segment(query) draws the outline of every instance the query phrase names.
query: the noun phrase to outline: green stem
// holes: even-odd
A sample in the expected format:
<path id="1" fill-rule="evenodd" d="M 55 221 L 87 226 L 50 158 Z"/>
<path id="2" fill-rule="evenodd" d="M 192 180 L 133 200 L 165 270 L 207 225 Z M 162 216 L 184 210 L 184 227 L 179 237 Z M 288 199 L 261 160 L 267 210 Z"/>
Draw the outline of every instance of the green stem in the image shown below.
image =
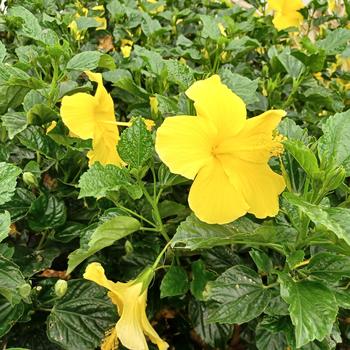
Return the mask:
<path id="1" fill-rule="evenodd" d="M 170 245 L 171 243 L 171 241 L 169 241 L 162 250 L 155 261 L 152 267 L 155 270 L 157 267 L 162 257 Z"/>
<path id="2" fill-rule="evenodd" d="M 158 207 L 158 204 L 155 199 L 152 198 L 145 187 L 140 177 L 137 177 L 137 181 L 145 196 L 145 197 L 151 206 L 153 210 L 153 212 L 156 222 L 158 230 L 162 235 L 167 242 L 171 241 L 166 231 L 161 218 Z"/>

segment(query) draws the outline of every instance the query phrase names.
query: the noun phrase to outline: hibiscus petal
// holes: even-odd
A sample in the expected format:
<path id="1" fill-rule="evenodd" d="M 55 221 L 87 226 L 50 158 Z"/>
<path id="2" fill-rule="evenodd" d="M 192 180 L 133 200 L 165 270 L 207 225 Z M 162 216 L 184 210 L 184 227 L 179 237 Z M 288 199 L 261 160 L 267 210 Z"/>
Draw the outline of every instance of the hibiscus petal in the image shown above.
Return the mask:
<path id="1" fill-rule="evenodd" d="M 152 342 L 153 343 L 157 345 L 159 350 L 167 350 L 169 346 L 166 342 L 161 339 L 150 323 L 145 313 L 144 312 L 141 316 L 141 320 L 144 333 L 147 335 Z"/>
<path id="2" fill-rule="evenodd" d="M 125 347 L 131 350 L 148 350 L 148 346 L 143 331 L 141 318 L 144 313 L 145 315 L 146 303 L 146 299 L 147 295 L 146 291 L 140 295 L 142 287 L 142 283 L 138 283 L 129 286 L 124 292 L 122 296 L 124 308 L 120 318 L 116 325 L 116 330 L 118 338 Z"/>
<path id="3" fill-rule="evenodd" d="M 83 139 L 93 138 L 95 125 L 95 110 L 97 105 L 94 97 L 88 94 L 84 93 L 77 93 L 71 96 L 67 96 L 63 97 L 60 111 L 62 119 L 64 123 L 74 134 Z"/>
<path id="4" fill-rule="evenodd" d="M 117 151 L 117 145 L 119 137 L 117 132 L 114 131 L 118 127 L 110 126 L 105 129 L 98 129 L 94 136 L 92 145 L 93 147 L 91 151 L 89 151 L 87 155 L 89 159 L 89 166 L 96 162 L 99 162 L 104 165 L 109 164 L 113 164 L 117 166 L 122 166 L 123 162 L 120 157 Z"/>
<path id="5" fill-rule="evenodd" d="M 279 204 L 278 195 L 283 192 L 285 185 L 284 178 L 272 171 L 268 164 L 256 164 L 236 159 L 230 156 L 221 156 L 220 158 L 226 173 L 230 179 L 240 190 L 249 206 L 248 212 L 253 214 L 258 218 L 264 218 L 268 216 L 276 216 L 279 210 Z"/>
<path id="6" fill-rule="evenodd" d="M 238 133 L 244 125 L 246 117 L 246 109 L 245 104 L 242 99 L 232 92 L 227 86 L 222 83 L 218 75 L 214 75 L 207 79 L 195 82 L 186 92 L 187 96 L 195 102 L 194 104 L 197 112 L 197 115 L 211 121 L 217 129 L 220 137 L 224 137 Z"/>
<path id="7" fill-rule="evenodd" d="M 161 159 L 170 169 L 172 173 L 180 174 L 192 180 L 203 165 L 212 158 L 211 150 L 216 131 L 208 122 L 200 118 L 192 116 L 167 117 L 157 131 L 156 142 L 155 147 L 158 154 Z"/>
<path id="8" fill-rule="evenodd" d="M 275 130 L 282 118 L 287 113 L 282 110 L 270 110 L 258 116 L 247 119 L 244 128 L 236 136 L 224 139 L 219 145 L 216 150 L 216 154 L 220 157 L 221 154 L 225 155 L 230 154 L 232 157 L 255 163 L 264 163 L 266 164 L 271 156 L 271 151 L 275 144 L 273 141 L 273 130 Z"/>
<path id="9" fill-rule="evenodd" d="M 189 197 L 189 205 L 199 219 L 210 224 L 223 224 L 228 223 L 244 215 L 249 208 L 242 195 L 237 189 L 235 185 L 231 183 L 222 166 L 219 160 L 214 158 L 204 166 L 199 172 L 190 190 Z"/>
<path id="10" fill-rule="evenodd" d="M 298 27 L 302 21 L 304 17 L 298 12 L 295 11 L 291 12 L 286 15 L 282 13 L 276 13 L 275 18 L 274 16 L 273 22 L 274 26 L 279 30 L 282 30 L 291 27 Z"/>

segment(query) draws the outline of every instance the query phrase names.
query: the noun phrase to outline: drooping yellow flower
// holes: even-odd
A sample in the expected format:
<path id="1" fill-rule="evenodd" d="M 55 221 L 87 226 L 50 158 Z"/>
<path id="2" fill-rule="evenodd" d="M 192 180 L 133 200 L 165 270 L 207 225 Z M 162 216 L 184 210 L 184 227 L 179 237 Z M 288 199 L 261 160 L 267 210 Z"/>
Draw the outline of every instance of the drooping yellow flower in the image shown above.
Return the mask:
<path id="1" fill-rule="evenodd" d="M 92 263 L 87 266 L 84 278 L 94 282 L 108 289 L 108 295 L 112 301 L 117 307 L 120 318 L 117 323 L 114 329 L 109 332 L 106 337 L 101 346 L 101 350 L 114 350 L 118 338 L 123 346 L 131 350 L 148 350 L 148 347 L 145 335 L 155 344 L 157 345 L 159 350 L 164 350 L 168 349 L 168 344 L 161 339 L 148 320 L 146 313 L 147 290 L 150 282 L 154 274 L 153 268 L 146 269 L 137 279 L 124 283 L 119 282 L 115 283 L 106 278 L 103 267 L 98 263 Z"/>
<path id="2" fill-rule="evenodd" d="M 305 7 L 304 3 L 300 0 L 268 0 L 268 5 L 270 9 L 274 10 L 274 16 L 273 23 L 277 30 L 282 30 L 291 27 L 299 27 L 304 17 L 297 11 Z"/>
<path id="3" fill-rule="evenodd" d="M 63 122 L 69 129 L 73 133 L 78 137 L 84 139 L 92 139 L 92 150 L 88 152 L 89 164 L 90 165 L 97 161 L 103 164 L 113 164 L 118 166 L 122 166 L 122 161 L 119 156 L 116 149 L 119 138 L 119 134 L 117 124 L 115 119 L 114 104 L 112 98 L 103 85 L 102 76 L 100 73 L 94 73 L 87 71 L 86 73 L 90 80 L 97 83 L 97 88 L 95 96 L 85 93 L 77 93 L 70 96 L 63 97 L 60 111 Z"/>
<path id="4" fill-rule="evenodd" d="M 278 140 L 274 140 L 273 131 L 286 113 L 281 110 L 270 110 L 254 118 L 246 119 L 246 108 L 244 102 L 226 86 L 222 84 L 217 74 L 207 79 L 195 82 L 186 92 L 187 96 L 194 101 L 197 116 L 178 116 L 166 118 L 157 131 L 156 142 L 156 150 L 162 161 L 169 167 L 171 172 L 182 175 L 190 179 L 194 179 L 189 195 L 189 205 L 199 219 L 205 222 L 222 224 L 230 222 L 249 212 L 260 218 L 277 215 L 279 208 L 278 195 L 284 190 L 285 184 L 283 177 L 273 172 L 268 165 L 268 161 L 280 144 Z"/>

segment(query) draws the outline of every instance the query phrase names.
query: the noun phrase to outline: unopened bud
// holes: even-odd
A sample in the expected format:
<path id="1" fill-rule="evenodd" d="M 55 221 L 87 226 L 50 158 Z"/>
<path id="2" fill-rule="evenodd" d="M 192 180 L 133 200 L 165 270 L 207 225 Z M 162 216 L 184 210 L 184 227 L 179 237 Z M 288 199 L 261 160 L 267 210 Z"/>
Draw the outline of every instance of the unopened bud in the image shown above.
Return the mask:
<path id="1" fill-rule="evenodd" d="M 60 279 L 56 282 L 55 287 L 55 292 L 56 296 L 60 298 L 64 296 L 65 295 L 67 291 L 68 285 L 67 281 Z"/>
<path id="2" fill-rule="evenodd" d="M 28 185 L 32 187 L 38 187 L 39 185 L 38 181 L 34 174 L 30 172 L 24 172 L 22 176 L 24 182 Z"/>

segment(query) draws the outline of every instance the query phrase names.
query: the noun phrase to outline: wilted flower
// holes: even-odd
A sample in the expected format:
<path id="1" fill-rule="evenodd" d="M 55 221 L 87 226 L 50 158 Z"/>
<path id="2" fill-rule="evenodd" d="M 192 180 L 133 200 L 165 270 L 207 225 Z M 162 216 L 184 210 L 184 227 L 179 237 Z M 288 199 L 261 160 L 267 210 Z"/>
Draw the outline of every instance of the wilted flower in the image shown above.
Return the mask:
<path id="1" fill-rule="evenodd" d="M 106 278 L 103 267 L 98 263 L 92 263 L 87 266 L 84 278 L 92 281 L 108 289 L 108 295 L 112 301 L 117 307 L 120 318 L 114 328 L 108 332 L 106 337 L 101 345 L 101 350 L 114 350 L 117 344 L 119 339 L 123 346 L 131 350 L 148 350 L 148 347 L 145 336 L 146 334 L 152 342 L 157 345 L 159 350 L 167 350 L 168 344 L 161 339 L 147 319 L 146 310 L 147 292 L 148 286 L 154 274 L 153 268 L 146 269 L 137 279 L 124 283 L 119 282 L 115 283 Z"/>
<path id="2" fill-rule="evenodd" d="M 112 98 L 103 85 L 102 76 L 100 73 L 94 73 L 87 71 L 86 73 L 90 80 L 97 83 L 97 88 L 95 96 L 85 93 L 77 93 L 70 96 L 63 97 L 60 111 L 62 119 L 66 126 L 78 137 L 84 139 L 92 139 L 92 150 L 88 152 L 89 164 L 90 165 L 97 161 L 103 164 L 113 164 L 119 166 L 123 163 L 119 156 L 116 149 L 119 138 L 119 134 L 117 124 L 115 119 L 114 104 Z"/>
<path id="3" fill-rule="evenodd" d="M 208 79 L 196 82 L 186 91 L 187 96 L 193 100 L 198 116 L 182 116 L 168 117 L 158 129 L 156 139 L 156 150 L 163 162 L 169 167 L 172 172 L 194 180 L 189 195 L 189 204 L 194 213 L 204 222 L 221 224 L 228 223 L 249 212 L 260 218 L 277 215 L 279 208 L 278 195 L 284 190 L 285 184 L 283 177 L 273 172 L 268 165 L 268 159 L 278 151 L 282 151 L 280 138 L 274 139 L 273 131 L 286 113 L 281 110 L 270 110 L 254 118 L 246 119 L 246 108 L 244 102 L 226 86 L 222 84 L 218 75 L 214 75 Z"/>
<path id="4" fill-rule="evenodd" d="M 305 7 L 304 3 L 300 0 L 268 0 L 268 5 L 270 9 L 274 10 L 274 15 L 273 24 L 278 30 L 282 30 L 291 27 L 298 27 L 301 23 L 304 17 L 297 11 Z"/>

